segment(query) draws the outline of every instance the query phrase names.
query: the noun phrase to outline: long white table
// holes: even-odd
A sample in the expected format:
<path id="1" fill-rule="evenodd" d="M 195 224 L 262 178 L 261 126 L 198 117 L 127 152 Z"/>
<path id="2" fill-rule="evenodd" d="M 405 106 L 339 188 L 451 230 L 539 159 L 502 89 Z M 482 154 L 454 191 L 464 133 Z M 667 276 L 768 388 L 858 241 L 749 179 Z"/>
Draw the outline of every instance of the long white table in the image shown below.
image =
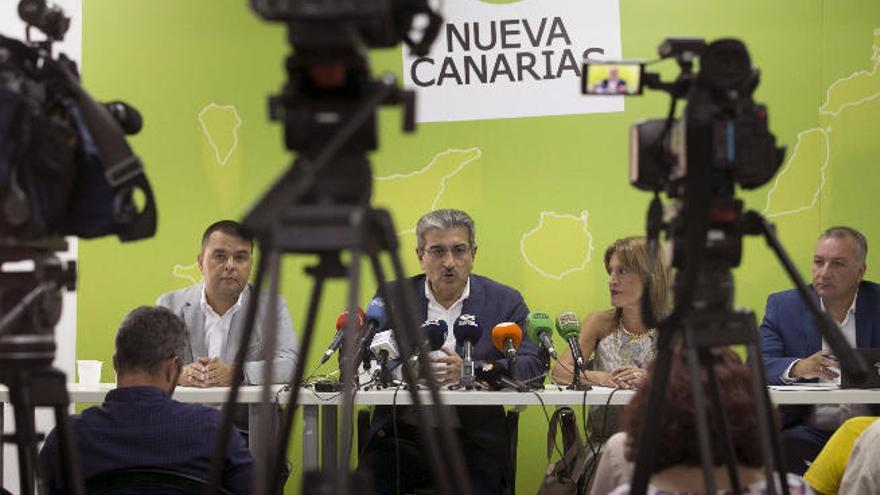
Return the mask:
<path id="1" fill-rule="evenodd" d="M 461 406 L 476 405 L 533 406 L 590 405 L 624 405 L 630 401 L 635 392 L 598 387 L 585 392 L 565 390 L 549 384 L 545 390 L 529 392 L 464 390 L 441 390 L 441 398 L 444 404 Z M 298 402 L 302 405 L 303 429 L 302 470 L 336 466 L 336 437 L 337 411 L 343 396 L 337 392 L 318 392 L 305 388 L 300 391 Z M 770 400 L 776 404 L 832 404 L 855 403 L 873 404 L 880 403 L 880 390 L 821 388 L 770 387 Z M 384 389 L 358 392 L 354 398 L 357 405 L 412 405 L 411 395 L 405 390 Z M 182 402 L 223 404 L 229 391 L 227 387 L 207 388 L 176 387 L 174 398 Z M 100 403 L 115 384 L 103 383 L 98 389 L 81 387 L 77 384 L 68 384 L 71 403 Z M 249 419 L 253 426 L 263 421 L 261 408 L 255 406 L 260 405 L 263 389 L 260 385 L 240 387 L 239 402 L 251 405 Z M 280 384 L 271 387 L 271 397 L 286 405 L 289 395 Z M 250 447 L 252 452 L 259 453 L 259 435 L 250 434 Z M 0 385 L 0 402 L 10 402 L 7 388 Z M 431 404 L 430 391 L 420 390 L 420 397 L 424 404 Z M 0 453 L 0 472 L 2 472 L 2 453 Z M 0 425 L 3 419 L 3 413 L 0 407 Z"/>

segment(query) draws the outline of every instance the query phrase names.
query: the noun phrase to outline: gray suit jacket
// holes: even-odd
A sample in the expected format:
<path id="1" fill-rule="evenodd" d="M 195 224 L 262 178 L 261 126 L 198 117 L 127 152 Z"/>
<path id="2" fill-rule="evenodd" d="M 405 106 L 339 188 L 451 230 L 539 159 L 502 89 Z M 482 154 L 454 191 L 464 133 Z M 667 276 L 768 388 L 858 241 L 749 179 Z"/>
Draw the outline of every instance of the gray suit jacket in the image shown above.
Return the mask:
<path id="1" fill-rule="evenodd" d="M 207 347 L 205 337 L 205 314 L 201 307 L 202 284 L 197 284 L 186 288 L 164 294 L 157 299 L 157 305 L 166 307 L 182 318 L 189 332 L 190 346 L 184 354 L 184 365 L 193 362 L 195 358 L 207 356 Z M 276 319 L 277 339 L 273 363 L 272 383 L 287 383 L 293 376 L 296 359 L 298 355 L 296 349 L 296 336 L 284 297 L 279 295 Z M 244 384 L 264 384 L 264 366 L 265 360 L 263 343 L 265 339 L 264 328 L 266 324 L 265 307 L 268 301 L 261 297 L 260 308 L 257 314 L 256 325 L 247 349 L 243 372 L 244 376 Z M 243 293 L 241 309 L 233 316 L 222 361 L 232 364 L 240 346 L 248 305 L 251 300 L 252 288 L 249 283 Z"/>

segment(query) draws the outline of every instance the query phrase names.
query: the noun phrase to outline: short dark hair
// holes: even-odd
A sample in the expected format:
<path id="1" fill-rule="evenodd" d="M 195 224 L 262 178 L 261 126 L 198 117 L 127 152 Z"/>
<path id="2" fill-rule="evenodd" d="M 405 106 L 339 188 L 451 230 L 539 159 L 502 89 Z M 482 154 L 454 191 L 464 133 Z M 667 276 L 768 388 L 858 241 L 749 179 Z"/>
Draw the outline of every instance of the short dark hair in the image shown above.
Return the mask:
<path id="1" fill-rule="evenodd" d="M 694 433 L 697 429 L 695 405 L 686 354 L 679 349 L 672 356 L 666 391 L 663 395 L 663 418 L 658 440 L 663 449 L 658 449 L 653 464 L 653 472 L 656 473 L 675 465 L 698 466 L 701 459 L 698 438 Z M 726 412 L 728 430 L 732 439 L 736 460 L 740 464 L 752 467 L 761 467 L 763 462 L 757 416 L 754 405 L 752 385 L 748 368 L 728 346 L 712 349 L 713 364 L 722 406 Z M 634 462 L 637 456 L 637 441 L 642 428 L 643 410 L 647 407 L 649 386 L 644 386 L 638 390 L 624 411 L 621 428 L 627 433 L 626 456 L 627 460 Z M 703 392 L 706 399 L 709 431 L 720 431 L 720 416 L 711 403 L 706 370 L 701 369 L 701 379 Z M 725 444 L 723 439 L 712 439 L 712 461 L 714 465 L 723 464 Z M 649 368 L 653 374 L 653 363 Z"/>
<path id="2" fill-rule="evenodd" d="M 184 323 L 179 317 L 167 308 L 159 306 L 142 306 L 133 310 L 124 318 L 117 331 L 115 342 L 116 349 L 114 359 L 115 367 L 119 374 L 138 371 L 153 374 L 158 372 L 160 365 L 169 358 L 177 357 L 182 358 L 185 347 L 188 343 L 188 333 Z"/>
<path id="3" fill-rule="evenodd" d="M 227 219 L 218 221 L 212 224 L 204 231 L 201 242 L 202 249 L 205 246 L 210 236 L 215 232 L 221 232 L 241 239 L 250 243 L 251 245 L 251 250 L 253 250 L 253 234 L 245 227 L 236 221 Z"/>
<path id="4" fill-rule="evenodd" d="M 819 239 L 852 237 L 856 243 L 857 253 L 863 263 L 865 262 L 867 257 L 868 247 L 867 241 L 864 235 L 854 228 L 846 226 L 835 226 L 827 229 L 820 235 Z"/>

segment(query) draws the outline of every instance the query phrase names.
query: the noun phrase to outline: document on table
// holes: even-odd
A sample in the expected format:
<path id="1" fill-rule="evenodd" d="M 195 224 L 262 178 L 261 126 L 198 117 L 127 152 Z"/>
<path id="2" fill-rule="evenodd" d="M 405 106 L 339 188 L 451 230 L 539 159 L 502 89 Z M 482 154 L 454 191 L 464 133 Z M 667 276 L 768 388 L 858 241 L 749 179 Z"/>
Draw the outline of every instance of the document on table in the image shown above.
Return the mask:
<path id="1" fill-rule="evenodd" d="M 840 389 L 840 385 L 836 383 L 811 383 L 807 384 L 777 385 L 768 386 L 769 390 L 780 391 L 825 391 L 838 390 Z"/>

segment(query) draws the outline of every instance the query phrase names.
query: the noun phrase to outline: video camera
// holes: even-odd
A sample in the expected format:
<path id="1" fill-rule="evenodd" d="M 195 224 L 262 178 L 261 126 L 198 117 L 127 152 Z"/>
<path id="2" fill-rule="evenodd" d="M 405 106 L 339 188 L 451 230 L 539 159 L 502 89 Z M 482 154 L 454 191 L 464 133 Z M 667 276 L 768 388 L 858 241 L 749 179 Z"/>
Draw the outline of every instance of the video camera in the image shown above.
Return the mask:
<path id="1" fill-rule="evenodd" d="M 630 181 L 636 188 L 652 191 L 665 190 L 670 197 L 680 197 L 689 166 L 707 166 L 711 168 L 711 183 L 703 185 L 714 190 L 731 190 L 734 183 L 750 190 L 768 182 L 778 170 L 784 155 L 784 148 L 777 148 L 774 135 L 768 131 L 767 107 L 753 101 L 752 95 L 759 82 L 759 72 L 751 66 L 750 55 L 741 41 L 733 39 L 723 39 L 708 44 L 700 39 L 670 39 L 663 41 L 658 50 L 661 59 L 675 58 L 683 71 L 673 83 L 661 83 L 658 74 L 646 72 L 643 62 L 589 62 L 585 64 L 582 90 L 585 94 L 618 95 L 641 94 L 644 87 L 664 91 L 672 95 L 673 101 L 668 118 L 642 121 L 631 128 L 630 143 Z M 675 119 L 675 102 L 683 97 L 690 103 L 681 119 Z M 699 59 L 700 72 L 693 72 L 693 62 Z M 696 140 L 701 140 L 695 148 L 688 145 Z"/>
<path id="2" fill-rule="evenodd" d="M 371 80 L 366 48 L 390 48 L 404 41 L 416 53 L 425 54 L 439 31 L 442 18 L 428 6 L 427 0 L 251 0 L 252 8 L 266 20 L 286 22 L 289 27 L 288 39 L 295 52 L 285 63 L 289 79 L 281 95 L 270 98 L 270 113 L 272 120 L 284 120 L 287 149 L 303 151 L 323 146 L 357 110 L 357 103 L 375 90 L 376 83 Z M 375 118 L 370 118 L 346 144 L 345 149 L 356 152 L 376 149 L 377 143 Z M 418 41 L 411 36 L 417 16 L 424 16 L 427 21 Z M 387 101 L 394 105 L 400 101 Z"/>
<path id="3" fill-rule="evenodd" d="M 746 46 L 737 39 L 722 39 L 708 44 L 702 39 L 668 38 L 658 48 L 660 59 L 674 58 L 682 70 L 673 82 L 662 82 L 658 74 L 646 72 L 644 62 L 585 62 L 581 92 L 591 95 L 617 95 L 640 94 L 644 88 L 663 91 L 673 97 L 667 118 L 648 120 L 635 124 L 630 130 L 630 183 L 637 188 L 656 192 L 648 216 L 648 238 L 655 241 L 661 230 L 666 229 L 672 242 L 672 265 L 678 268 L 701 263 L 704 256 L 713 269 L 704 274 L 703 283 L 712 289 L 701 294 L 720 305 L 732 303 L 732 288 L 726 270 L 739 264 L 741 256 L 741 239 L 744 228 L 741 216 L 743 203 L 735 197 L 735 185 L 751 190 L 767 183 L 776 173 L 784 158 L 785 148 L 776 146 L 775 136 L 769 131 L 767 107 L 752 100 L 752 95 L 759 82 L 759 71 L 753 68 Z M 661 190 L 676 201 L 665 220 L 662 204 L 656 196 Z M 688 102 L 680 118 L 676 120 L 676 103 L 683 98 Z M 699 60 L 699 73 L 693 69 Z"/>
<path id="4" fill-rule="evenodd" d="M 0 35 L 0 246 L 12 246 L 67 235 L 91 238 L 114 234 L 123 242 L 146 238 L 155 234 L 156 211 L 152 192 L 140 160 L 128 146 L 124 135 L 140 131 L 141 119 L 136 110 L 122 102 L 99 104 L 81 87 L 75 63 L 62 54 L 57 57 L 52 56 L 52 43 L 63 39 L 70 21 L 59 8 L 49 5 L 43 0 L 21 0 L 18 14 L 28 25 L 26 43 Z M 31 28 L 36 28 L 46 34 L 46 41 L 30 41 Z"/>

